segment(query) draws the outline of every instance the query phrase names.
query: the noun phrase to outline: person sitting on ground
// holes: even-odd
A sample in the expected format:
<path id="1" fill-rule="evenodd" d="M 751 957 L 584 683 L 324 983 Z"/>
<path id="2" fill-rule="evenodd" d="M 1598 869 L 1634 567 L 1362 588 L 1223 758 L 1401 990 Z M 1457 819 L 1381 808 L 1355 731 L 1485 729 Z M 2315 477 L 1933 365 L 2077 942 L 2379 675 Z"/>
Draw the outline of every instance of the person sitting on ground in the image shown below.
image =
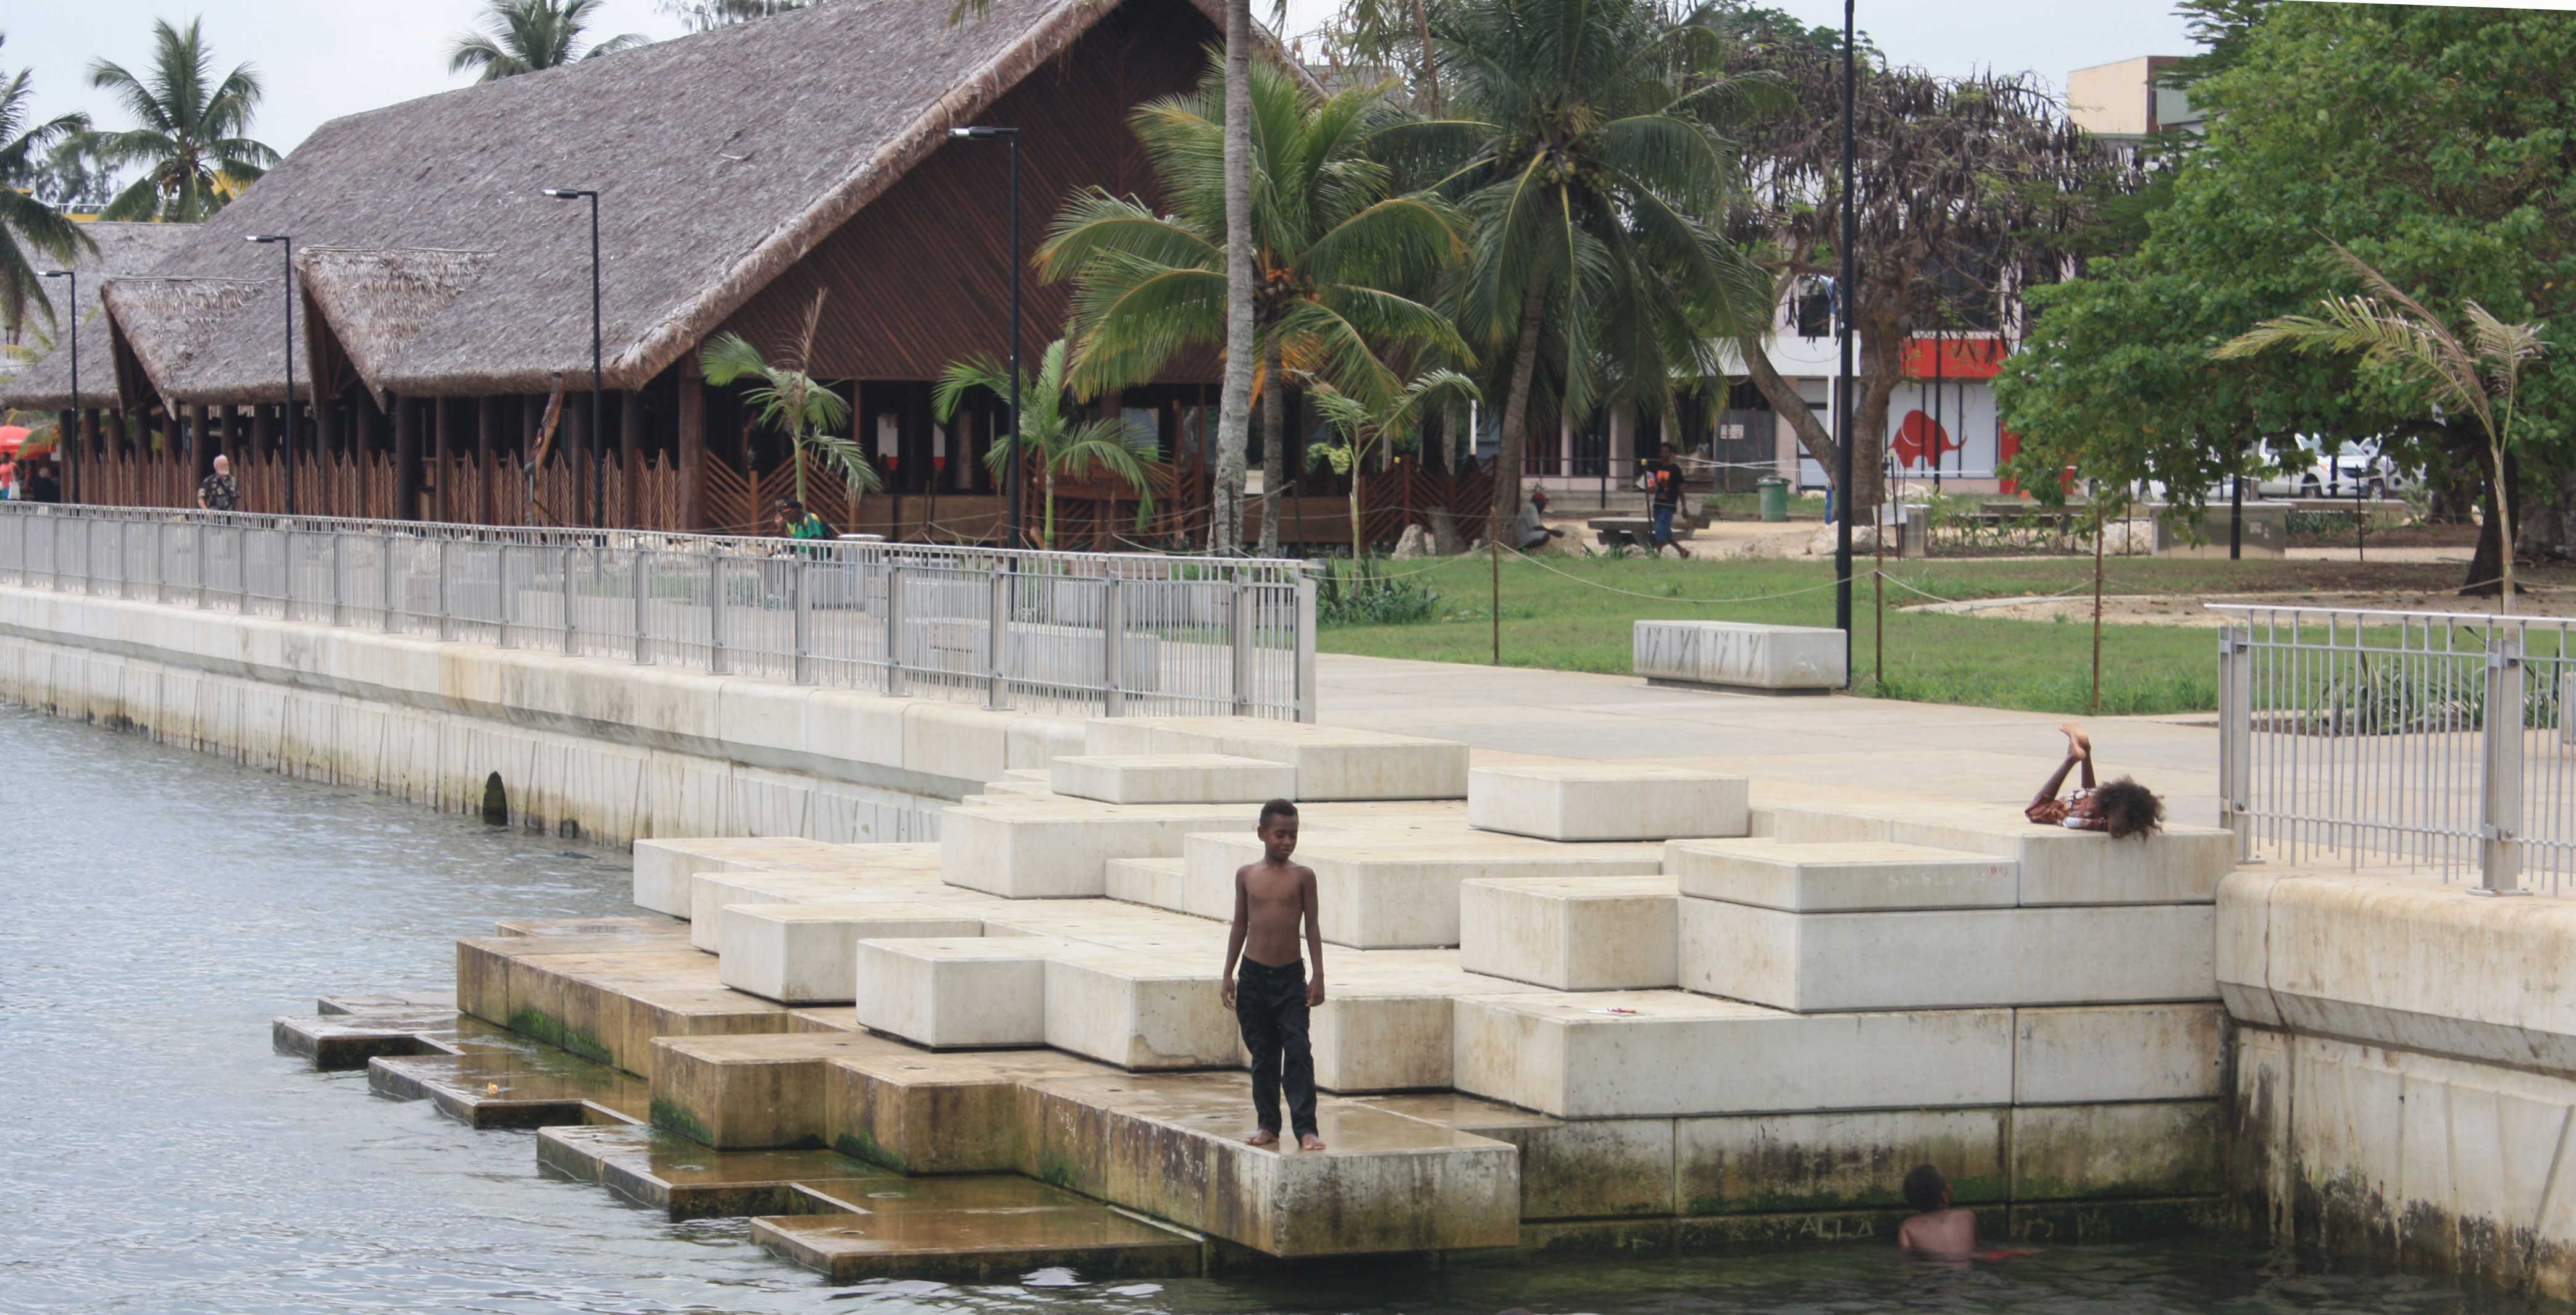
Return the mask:
<path id="1" fill-rule="evenodd" d="M 1660 444 L 1654 459 L 1643 464 L 1640 480 L 1650 495 L 1652 534 L 1650 550 L 1659 554 L 1664 547 L 1671 547 L 1680 557 L 1689 558 L 1692 554 L 1674 537 L 1673 524 L 1684 495 L 1683 477 L 1671 443 Z"/>
<path id="2" fill-rule="evenodd" d="M 1563 532 L 1546 526 L 1542 520 L 1548 501 L 1544 489 L 1532 489 L 1523 499 L 1515 527 L 1515 546 L 1524 552 L 1545 545 L 1550 539 L 1561 537 Z"/>
<path id="3" fill-rule="evenodd" d="M 2152 835 L 2163 823 L 2163 803 L 2159 797 L 2127 775 L 2097 786 L 2089 739 L 2077 723 L 2069 722 L 2059 727 L 2070 743 L 2067 755 L 2024 811 L 2029 821 L 2042 825 L 2060 825 L 2069 829 L 2103 831 L 2115 838 Z M 2062 800 L 2056 796 L 2071 771 L 2081 767 L 2081 786 Z"/>
<path id="4" fill-rule="evenodd" d="M 230 464 L 227 455 L 217 454 L 212 458 L 212 472 L 202 481 L 197 493 L 197 503 L 200 508 L 212 511 L 231 512 L 238 506 L 240 491 L 230 472 Z"/>
<path id="5" fill-rule="evenodd" d="M 1973 1210 L 1951 1205 L 1951 1189 L 1945 1175 L 1935 1165 L 1922 1164 L 1910 1171 L 1903 1180 L 1901 1190 L 1907 1205 L 1917 1213 L 1902 1222 L 1897 1237 L 1899 1247 L 1938 1256 L 1968 1256 L 1977 1251 L 1977 1224 Z"/>
<path id="6" fill-rule="evenodd" d="M 1312 869 L 1290 862 L 1298 840 L 1298 811 L 1292 802 L 1276 798 L 1263 806 L 1256 826 L 1265 856 L 1236 872 L 1234 911 L 1220 990 L 1221 1004 L 1237 1013 L 1240 1033 L 1251 1058 L 1251 1085 L 1258 1130 L 1246 1140 L 1253 1146 L 1273 1146 L 1279 1141 L 1281 1089 L 1284 1081 L 1293 1133 L 1304 1151 L 1324 1150 L 1318 1131 L 1308 1014 L 1325 999 L 1316 878 Z M 1310 980 L 1299 957 L 1298 932 L 1301 919 L 1314 970 Z"/>

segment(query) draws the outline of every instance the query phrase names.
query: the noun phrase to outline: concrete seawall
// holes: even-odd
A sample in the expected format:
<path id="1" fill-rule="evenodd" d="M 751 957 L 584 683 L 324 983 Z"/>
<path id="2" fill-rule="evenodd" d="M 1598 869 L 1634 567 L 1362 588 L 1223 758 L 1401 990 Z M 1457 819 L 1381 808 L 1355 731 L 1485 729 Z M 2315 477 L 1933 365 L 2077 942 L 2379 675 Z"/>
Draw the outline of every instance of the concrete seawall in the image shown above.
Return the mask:
<path id="1" fill-rule="evenodd" d="M 939 810 L 1012 768 L 1039 766 L 1080 741 L 1078 724 L 929 699 L 907 699 L 512 649 L 457 644 L 108 598 L 0 587 L 0 698 L 305 779 L 376 790 L 444 812 L 482 812 L 490 775 L 500 774 L 511 823 L 621 845 L 653 835 L 795 835 L 836 842 L 936 840 Z"/>
<path id="2" fill-rule="evenodd" d="M 2236 1027 L 2231 1139 L 2231 1187 L 2250 1224 L 2298 1244 L 2443 1270 L 2562 1299 L 2576 1293 L 2576 902 L 2551 898 L 2481 899 L 2462 886 L 2406 877 L 2238 871 L 2220 888 L 2217 942 L 2219 986 Z"/>

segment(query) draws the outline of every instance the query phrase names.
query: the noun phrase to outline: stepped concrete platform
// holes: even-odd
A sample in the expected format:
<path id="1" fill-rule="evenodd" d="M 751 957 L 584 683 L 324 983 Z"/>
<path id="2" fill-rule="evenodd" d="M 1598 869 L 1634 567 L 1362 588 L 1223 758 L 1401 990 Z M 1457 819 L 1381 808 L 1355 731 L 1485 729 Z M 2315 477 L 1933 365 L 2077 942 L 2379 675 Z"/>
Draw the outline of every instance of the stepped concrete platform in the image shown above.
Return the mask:
<path id="1" fill-rule="evenodd" d="M 1059 938 L 1018 935 L 997 935 L 973 938 L 930 938 L 860 941 L 855 948 L 856 1015 L 861 1025 L 932 1048 L 1037 1046 L 1047 1043 L 1046 987 L 1048 958 L 1068 944 Z"/>
<path id="2" fill-rule="evenodd" d="M 796 1184 L 810 1212 L 753 1219 L 750 1238 L 764 1248 L 839 1282 L 885 1277 L 982 1281 L 1011 1280 L 1050 1266 L 1073 1268 L 1087 1278 L 1171 1277 L 1200 1273 L 1204 1263 L 1201 1239 L 1126 1211 L 1014 1175 L 878 1185 L 867 1180 Z"/>
<path id="3" fill-rule="evenodd" d="M 634 1123 L 645 1117 L 650 1094 L 646 1084 L 626 1074 L 555 1051 L 497 1050 L 463 1055 L 379 1056 L 368 1063 L 369 1087 L 378 1094 L 404 1100 L 429 1100 L 447 1115 L 474 1128 L 529 1128 L 568 1123 Z"/>
<path id="4" fill-rule="evenodd" d="M 1215 754 L 1285 763 L 1295 768 L 1297 801 L 1429 800 L 1458 799 L 1467 796 L 1469 747 L 1462 743 L 1345 727 L 1234 717 L 1174 717 L 1170 718 L 1098 718 L 1085 723 L 1085 752 L 1090 755 Z"/>
<path id="5" fill-rule="evenodd" d="M 2172 824 L 2152 837 L 2114 840 L 2106 834 L 2030 824 L 2014 811 L 1926 802 L 1837 801 L 1832 807 L 1782 806 L 1772 811 L 1772 838 L 1789 843 L 1840 842 L 1894 843 L 1987 854 L 2016 861 L 2018 872 L 2014 903 L 2025 906 L 2214 902 L 2217 884 L 2234 866 L 2235 841 L 2231 833 L 2217 828 Z"/>
<path id="6" fill-rule="evenodd" d="M 1519 763 L 1476 768 L 1469 773 L 1468 824 L 1480 829 L 1561 841 L 1667 840 L 1678 837 L 1743 836 L 1749 825 L 1749 786 L 1744 778 L 1685 768 L 1636 763 L 1567 761 Z"/>
<path id="7" fill-rule="evenodd" d="M 1185 861 L 1179 858 L 1112 859 L 1104 868 L 1105 894 L 1108 898 L 1206 917 L 1230 916 L 1230 909 L 1226 914 L 1202 913 L 1191 905 L 1185 894 Z"/>
<path id="8" fill-rule="evenodd" d="M 1466 881 L 1510 877 L 1588 878 L 1651 875 L 1661 870 L 1662 852 L 1659 844 L 1569 844 L 1477 831 L 1446 824 L 1405 830 L 1368 828 L 1303 837 L 1296 858 L 1317 872 L 1320 924 L 1325 941 L 1363 950 L 1459 945 L 1459 889 Z M 1184 849 L 1186 898 L 1199 905 L 1223 888 L 1230 917 L 1232 873 L 1261 856 L 1260 841 L 1248 834 L 1193 834 Z"/>
<path id="9" fill-rule="evenodd" d="M 1768 837 L 1725 840 L 1677 840 L 1666 846 L 1664 865 L 1683 895 L 1792 912 L 1848 912 L 1899 909 L 1999 908 L 2015 905 L 2020 881 L 2016 862 L 1988 854 L 1879 841 L 1793 843 Z"/>
<path id="10" fill-rule="evenodd" d="M 720 910 L 719 979 L 727 986 L 787 1005 L 851 1003 L 858 941 L 910 937 L 961 938 L 982 936 L 984 925 L 980 918 L 958 916 L 933 905 L 898 903 L 823 903 L 819 904 L 736 904 Z"/>
<path id="11" fill-rule="evenodd" d="M 718 1152 L 680 1136 L 645 1126 L 573 1126 L 542 1127 L 536 1136 L 539 1165 L 574 1180 L 598 1184 L 641 1205 L 664 1212 L 674 1222 L 706 1218 L 734 1218 L 794 1212 L 812 1205 L 799 1186 L 851 1192 L 900 1188 L 904 1180 L 888 1170 L 829 1151 Z"/>
<path id="12" fill-rule="evenodd" d="M 1052 797 L 953 809 L 942 815 L 941 874 L 948 883 L 1012 899 L 1099 897 L 1106 892 L 1105 866 L 1111 859 L 1179 856 L 1184 838 L 1195 831 L 1238 830 L 1248 835 L 1255 825 L 1257 804 L 1121 806 L 1086 800 Z"/>
<path id="13" fill-rule="evenodd" d="M 1076 756 L 1057 759 L 1052 766 L 1052 790 L 1055 795 L 1116 804 L 1259 804 L 1275 798 L 1294 797 L 1297 771 L 1291 764 L 1222 754 L 1149 754 L 1124 756 Z"/>
<path id="14" fill-rule="evenodd" d="M 980 898 L 941 880 L 940 846 L 929 842 L 847 847 L 864 854 L 813 860 L 782 859 L 774 863 L 744 860 L 722 869 L 701 871 L 686 879 L 684 917 L 688 918 L 691 944 L 710 953 L 719 950 L 724 906 L 743 903 L 822 903 L 864 901 L 968 903 Z"/>
<path id="15" fill-rule="evenodd" d="M 1463 882 L 1460 889 L 1460 966 L 1466 971 L 1568 991 L 1669 988 L 1680 984 L 1677 962 L 1679 897 L 1672 876 L 1480 879 Z"/>
<path id="16" fill-rule="evenodd" d="M 2215 1000 L 2214 909 L 2208 904 L 1796 913 L 1711 899 L 1685 898 L 1680 905 L 1679 969 L 1685 988 L 1799 1013 L 1952 1009 L 1992 1006 Z"/>
<path id="17" fill-rule="evenodd" d="M 853 851 L 869 847 L 836 844 L 790 837 L 740 837 L 736 838 L 640 839 L 634 843 L 634 902 L 642 908 L 678 917 L 689 917 L 688 878 L 701 871 L 721 871 L 744 865 L 759 866 L 788 862 L 824 862 L 847 859 Z"/>

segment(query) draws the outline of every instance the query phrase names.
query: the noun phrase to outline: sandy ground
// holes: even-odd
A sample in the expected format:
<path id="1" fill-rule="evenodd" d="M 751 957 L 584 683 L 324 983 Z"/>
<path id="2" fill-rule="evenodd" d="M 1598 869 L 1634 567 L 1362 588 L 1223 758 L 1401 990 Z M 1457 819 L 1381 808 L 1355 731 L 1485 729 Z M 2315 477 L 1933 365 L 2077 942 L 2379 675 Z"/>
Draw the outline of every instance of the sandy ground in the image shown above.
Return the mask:
<path id="1" fill-rule="evenodd" d="M 2104 622 L 2216 627 L 2233 619 L 2234 614 L 2209 610 L 2208 603 L 2272 604 L 2284 606 L 2461 613 L 2481 613 L 2492 609 L 2452 592 L 2289 593 L 2229 595 L 2106 595 L 2102 601 Z M 2091 620 L 2092 598 L 2083 595 L 2059 599 L 2005 598 L 1922 604 L 1904 610 L 1920 613 L 1942 613 L 2017 620 Z M 2526 590 L 2517 611 L 2523 615 L 2576 617 L 2576 589 L 2554 588 Z"/>

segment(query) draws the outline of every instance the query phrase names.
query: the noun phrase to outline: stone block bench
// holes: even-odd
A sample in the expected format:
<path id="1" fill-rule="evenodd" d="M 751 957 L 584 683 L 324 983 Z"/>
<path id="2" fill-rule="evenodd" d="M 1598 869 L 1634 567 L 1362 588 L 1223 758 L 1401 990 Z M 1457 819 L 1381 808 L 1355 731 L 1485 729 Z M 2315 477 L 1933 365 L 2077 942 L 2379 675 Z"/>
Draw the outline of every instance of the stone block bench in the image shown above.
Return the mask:
<path id="1" fill-rule="evenodd" d="M 1777 694 L 1824 694 L 1848 684 L 1846 644 L 1842 632 L 1829 628 L 1695 620 L 1638 620 L 1633 630 L 1633 670 L 1651 684 L 1702 687 Z"/>

